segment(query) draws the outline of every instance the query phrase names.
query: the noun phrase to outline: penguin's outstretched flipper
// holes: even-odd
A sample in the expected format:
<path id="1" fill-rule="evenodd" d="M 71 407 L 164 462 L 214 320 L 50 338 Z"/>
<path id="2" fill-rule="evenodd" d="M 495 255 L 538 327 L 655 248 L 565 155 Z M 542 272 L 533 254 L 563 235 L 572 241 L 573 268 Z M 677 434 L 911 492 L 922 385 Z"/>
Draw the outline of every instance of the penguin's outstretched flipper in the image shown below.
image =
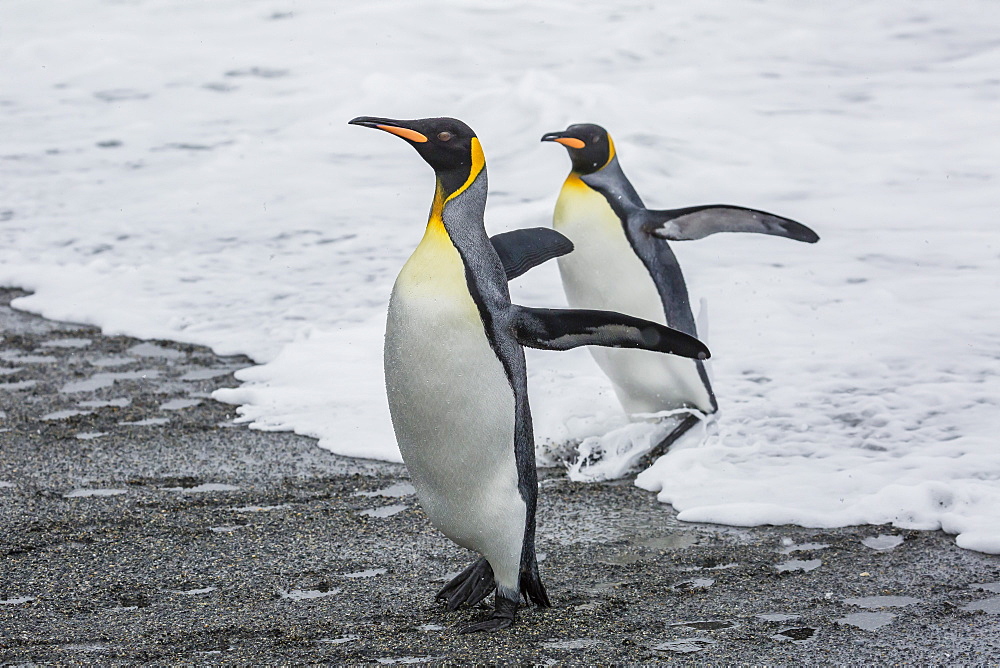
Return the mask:
<path id="1" fill-rule="evenodd" d="M 652 235 L 671 241 L 700 239 L 713 234 L 722 232 L 755 233 L 779 236 L 807 243 L 816 243 L 820 237 L 810 228 L 793 220 L 762 211 L 743 207 L 726 205 L 703 205 L 671 210 L 645 210 L 642 214 L 644 218 L 643 228 Z"/>
<path id="2" fill-rule="evenodd" d="M 486 558 L 480 558 L 454 578 L 436 594 L 435 598 L 445 600 L 447 604 L 448 610 L 455 610 L 465 602 L 470 606 L 475 606 L 488 596 L 496 587 L 492 568 Z"/>
<path id="3" fill-rule="evenodd" d="M 520 276 L 532 268 L 549 260 L 566 254 L 572 251 L 574 247 L 571 241 L 563 235 L 550 228 L 525 228 L 495 235 L 490 239 L 500 258 L 508 281 Z"/>
<path id="4" fill-rule="evenodd" d="M 661 352 L 697 359 L 707 359 L 710 355 L 709 349 L 695 337 L 653 322 L 619 313 L 609 311 L 574 309 L 545 309 L 512 305 L 516 339 L 524 346 L 547 350 L 567 350 L 586 345 L 593 345 L 618 348 L 636 348 Z"/>

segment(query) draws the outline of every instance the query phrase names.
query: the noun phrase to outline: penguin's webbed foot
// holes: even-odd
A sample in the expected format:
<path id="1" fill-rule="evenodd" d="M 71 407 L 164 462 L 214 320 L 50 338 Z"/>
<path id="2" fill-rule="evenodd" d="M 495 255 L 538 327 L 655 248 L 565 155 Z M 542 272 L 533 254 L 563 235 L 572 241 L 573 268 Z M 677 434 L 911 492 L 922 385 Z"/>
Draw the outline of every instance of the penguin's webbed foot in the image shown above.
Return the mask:
<path id="1" fill-rule="evenodd" d="M 643 470 L 650 467 L 660 457 L 666 453 L 672 444 L 691 429 L 702 422 L 704 418 L 694 414 L 689 414 L 680 422 L 655 446 L 648 452 L 642 456 L 634 467 L 635 470 Z"/>
<path id="2" fill-rule="evenodd" d="M 519 601 L 501 597 L 498 592 L 496 598 L 495 609 L 492 616 L 488 619 L 470 625 L 462 628 L 457 632 L 460 634 L 465 634 L 477 632 L 493 632 L 511 627 L 514 623 Z"/>
<path id="3" fill-rule="evenodd" d="M 480 558 L 454 578 L 436 594 L 435 598 L 445 600 L 449 611 L 455 610 L 465 602 L 470 606 L 475 606 L 488 596 L 495 588 L 494 574 L 489 562 L 484 558 Z"/>

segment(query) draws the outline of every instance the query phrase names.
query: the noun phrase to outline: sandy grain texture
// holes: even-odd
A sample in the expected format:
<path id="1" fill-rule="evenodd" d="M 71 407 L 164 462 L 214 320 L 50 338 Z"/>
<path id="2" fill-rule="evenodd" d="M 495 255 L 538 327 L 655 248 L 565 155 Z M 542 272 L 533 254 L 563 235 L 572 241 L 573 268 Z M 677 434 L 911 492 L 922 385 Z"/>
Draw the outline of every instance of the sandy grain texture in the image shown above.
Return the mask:
<path id="1" fill-rule="evenodd" d="M 486 613 L 481 609 L 448 613 L 432 599 L 437 587 L 471 558 L 431 528 L 411 492 L 403 466 L 337 457 L 316 447 L 313 440 L 284 433 L 261 433 L 233 424 L 233 409 L 209 399 L 211 390 L 236 384 L 231 371 L 251 363 L 245 358 L 216 356 L 204 348 L 102 335 L 94 328 L 51 322 L 9 309 L 17 290 L 3 290 L 0 301 L 0 664 L 190 663 L 195 664 L 510 662 L 541 664 L 630 663 L 813 665 L 895 663 L 983 665 L 1000 659 L 1000 558 L 960 549 L 945 534 L 874 527 L 816 530 L 788 527 L 737 528 L 679 523 L 670 509 L 627 482 L 588 485 L 570 482 L 557 470 L 542 471 L 538 541 L 542 572 L 555 606 L 552 610 L 524 609 L 514 630 L 493 635 L 457 636 L 453 628 Z"/>

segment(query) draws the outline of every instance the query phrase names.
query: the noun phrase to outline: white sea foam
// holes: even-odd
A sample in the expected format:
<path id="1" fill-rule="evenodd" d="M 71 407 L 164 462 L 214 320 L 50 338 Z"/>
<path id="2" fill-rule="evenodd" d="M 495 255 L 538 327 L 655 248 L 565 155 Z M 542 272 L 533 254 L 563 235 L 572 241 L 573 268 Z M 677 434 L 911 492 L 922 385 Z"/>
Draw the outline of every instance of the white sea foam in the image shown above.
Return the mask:
<path id="1" fill-rule="evenodd" d="M 34 290 L 14 306 L 55 318 L 98 325 L 105 332 L 206 344 L 223 354 L 245 353 L 261 365 L 238 373 L 242 387 L 217 393 L 257 428 L 296 430 L 343 454 L 398 460 L 380 384 L 383 316 L 393 277 L 419 239 L 432 188 L 430 169 L 397 139 L 344 124 L 353 115 L 459 116 L 476 128 L 487 152 L 492 190 L 487 220 L 491 232 L 546 223 L 568 162 L 562 148 L 537 143 L 541 134 L 580 121 L 602 122 L 613 132 L 624 169 L 653 208 L 727 201 L 774 211 L 811 224 L 823 237 L 815 247 L 770 237 L 725 235 L 675 245 L 693 297 L 711 302 L 715 384 L 722 410 L 716 432 L 663 458 L 637 481 L 680 509 L 682 519 L 746 525 L 787 522 L 819 527 L 872 523 L 952 532 L 963 547 L 1000 553 L 1000 340 L 996 230 L 1000 51 L 994 42 L 1000 4 L 854 3 L 836 11 L 786 0 L 621 6 L 511 3 L 443 3 L 440 20 L 428 25 L 425 4 L 297 2 L 291 17 L 272 21 L 270 7 L 230 0 L 207 3 L 56 3 L 8 0 L 0 6 L 0 134 L 0 283 Z M 529 351 L 530 383 L 541 460 L 553 460 L 569 440 L 633 458 L 635 434 L 585 350 L 561 354 Z M 521 304 L 559 306 L 563 301 L 554 266 L 544 266 L 515 281 L 512 293 Z M 619 473 L 623 462 L 607 459 L 602 476 Z"/>

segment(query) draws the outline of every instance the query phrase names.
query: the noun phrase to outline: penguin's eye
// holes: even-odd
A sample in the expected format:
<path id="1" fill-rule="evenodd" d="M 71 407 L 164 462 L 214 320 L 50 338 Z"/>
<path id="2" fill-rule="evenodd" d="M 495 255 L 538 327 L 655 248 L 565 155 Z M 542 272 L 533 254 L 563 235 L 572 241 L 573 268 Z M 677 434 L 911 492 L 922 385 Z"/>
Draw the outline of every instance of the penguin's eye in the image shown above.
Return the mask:
<path id="1" fill-rule="evenodd" d="M 437 134 L 437 138 L 442 141 L 448 142 L 453 138 L 453 134 L 447 131 L 443 131 Z"/>

